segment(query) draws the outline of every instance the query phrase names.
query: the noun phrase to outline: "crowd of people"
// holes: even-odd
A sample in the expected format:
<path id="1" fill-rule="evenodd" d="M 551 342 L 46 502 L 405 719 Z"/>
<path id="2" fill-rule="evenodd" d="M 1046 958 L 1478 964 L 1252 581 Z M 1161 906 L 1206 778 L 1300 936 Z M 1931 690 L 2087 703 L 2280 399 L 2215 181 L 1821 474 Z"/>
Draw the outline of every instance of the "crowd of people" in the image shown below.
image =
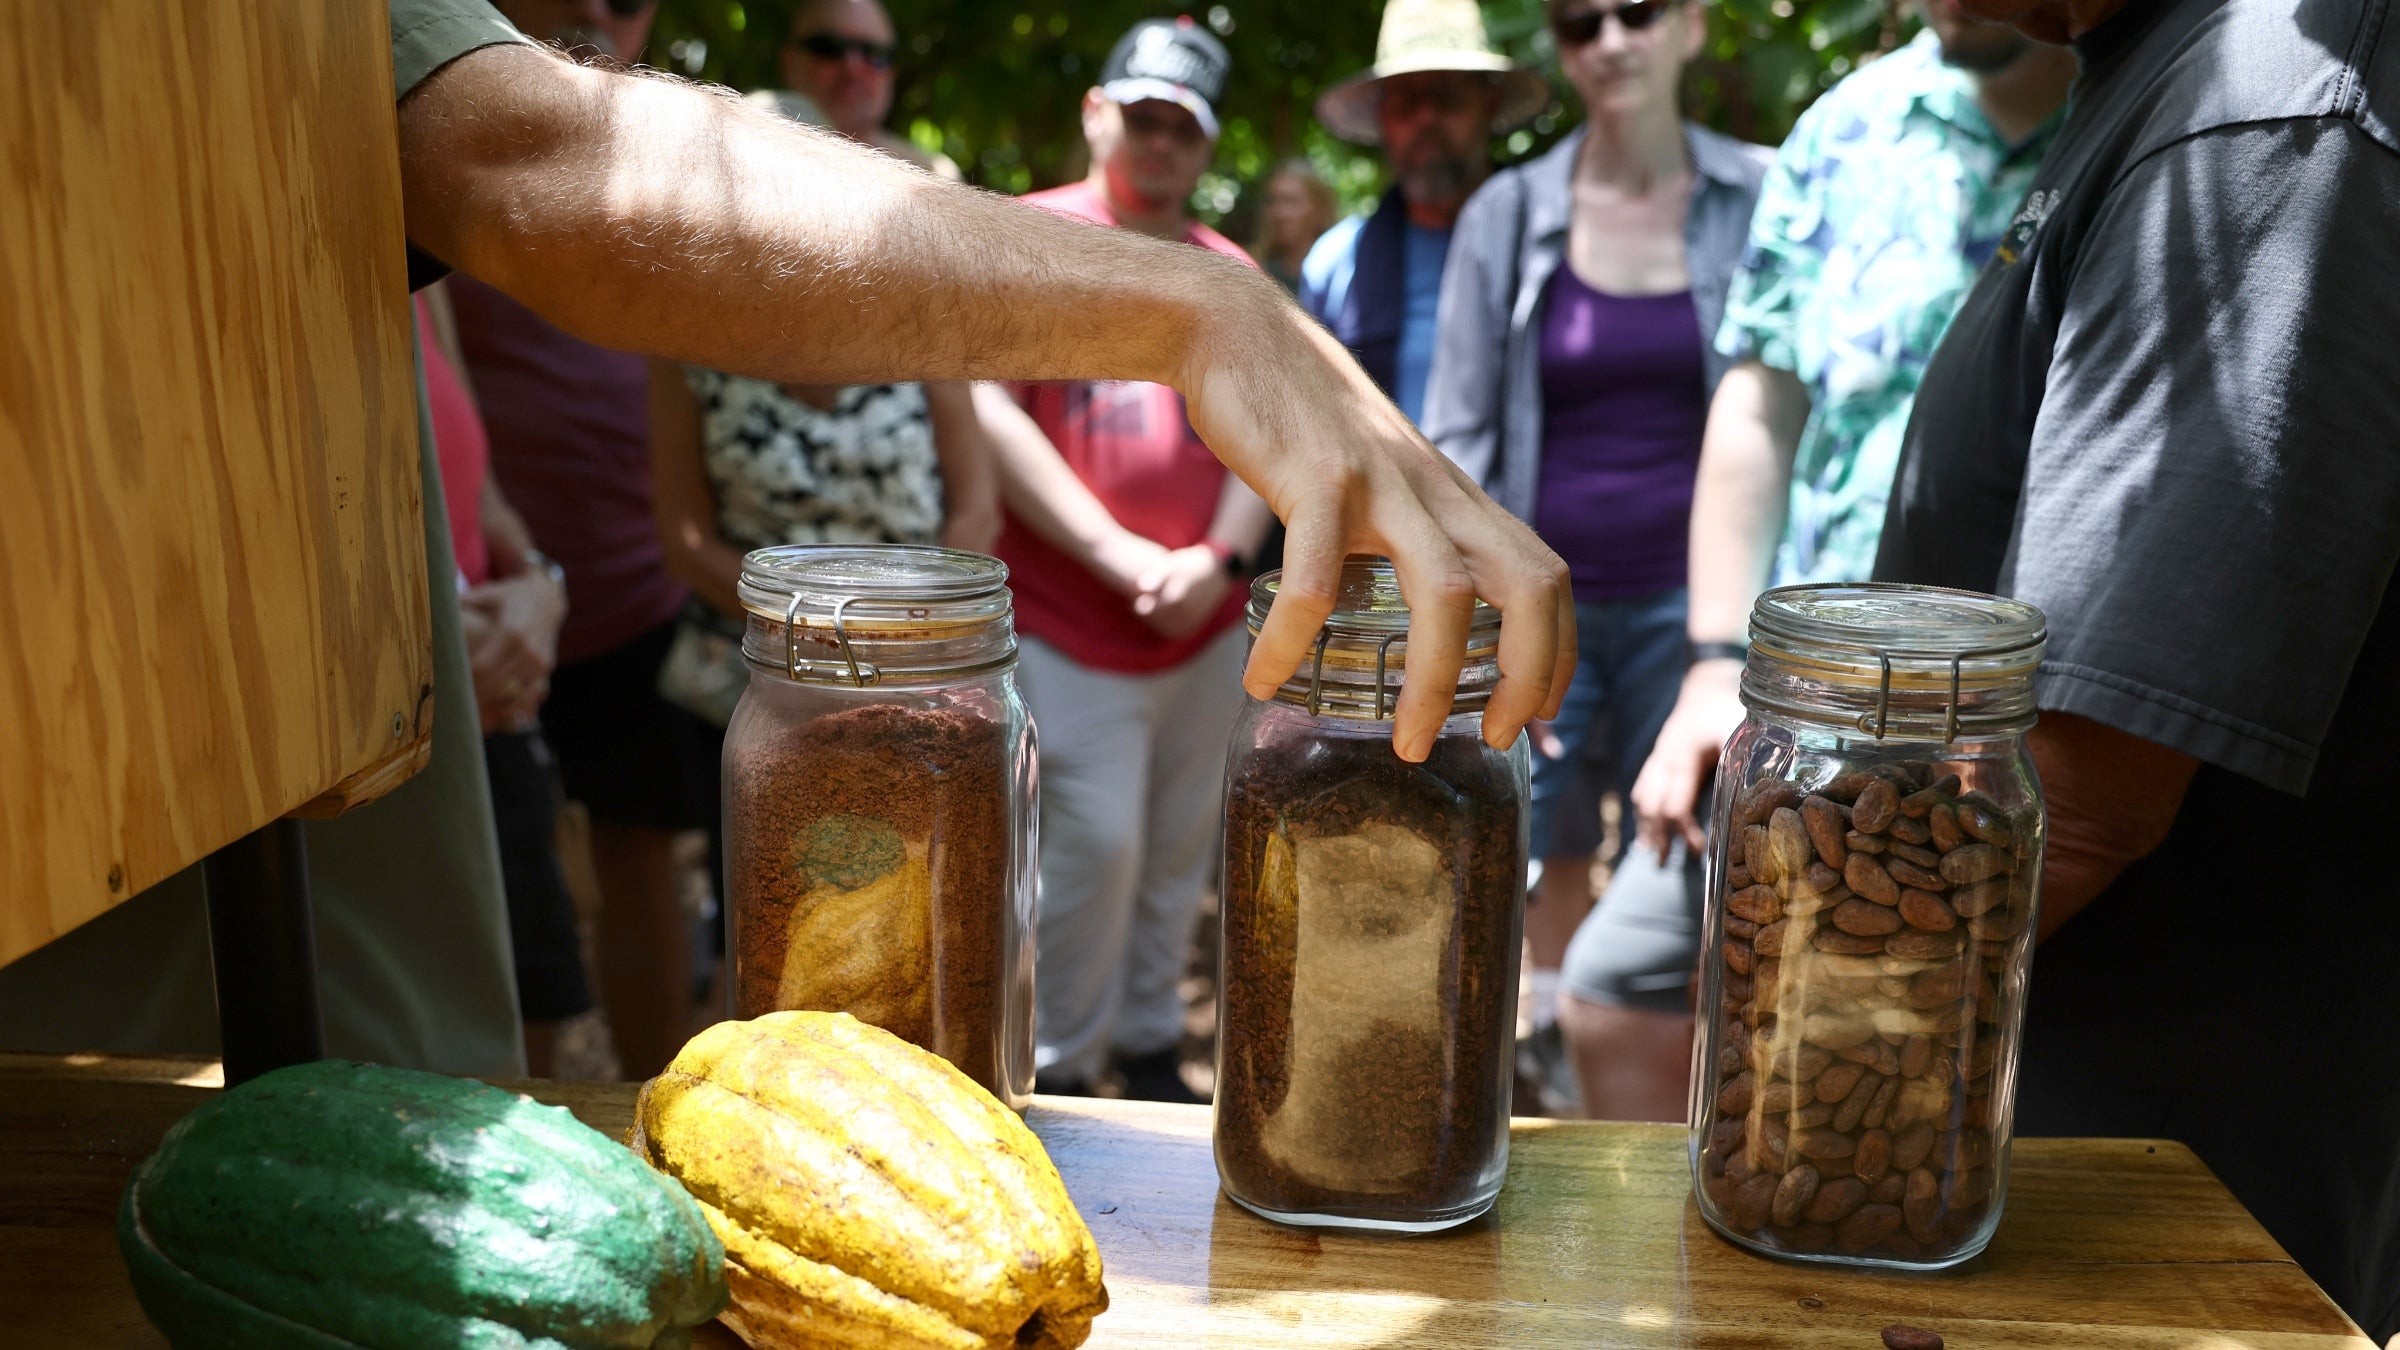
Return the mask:
<path id="1" fill-rule="evenodd" d="M 1479 592 L 1508 614 L 1488 734 L 1535 737 L 1527 1078 L 1552 1110 L 1679 1121 L 1687 1109 L 1710 771 L 1735 724 L 1748 609 L 1767 585 L 1871 578 L 1949 584 L 2034 600 L 2051 622 L 2034 753 L 2048 791 L 2052 838 L 2018 1119 L 2027 1133 L 2157 1134 L 2188 1140 L 2336 1298 L 2379 1337 L 2400 1326 L 2400 1072 L 2343 1033 L 2392 1025 L 2400 940 L 2350 860 L 2388 810 L 2400 641 L 2386 591 L 2400 544 L 2400 369 L 2376 348 L 2378 281 L 2400 264 L 2400 40 L 2375 40 L 2384 0 L 1914 0 L 1922 31 L 1824 93 L 1777 149 L 1742 143 L 1683 117 L 1684 71 L 1705 39 L 1703 0 L 1546 0 L 1545 20 L 1582 121 L 1539 157 L 1497 168 L 1493 144 L 1550 105 L 1550 81 L 1495 49 L 1474 0 L 1387 0 L 1374 65 L 1327 87 L 1315 111 L 1328 132 L 1380 154 L 1389 188 L 1348 220 L 1304 159 L 1276 165 L 1247 251 L 1190 214 L 1218 137 L 1231 57 L 1205 23 L 1150 18 L 1123 35 L 1080 104 L 1090 173 L 1013 206 L 946 184 L 959 170 L 888 129 L 899 35 L 877 0 L 804 0 L 779 38 L 780 87 L 738 103 L 616 69 L 642 57 L 655 0 L 395 0 L 393 30 L 413 278 L 419 325 L 438 492 L 428 542 L 456 583 L 436 599 L 437 769 L 356 820 L 314 829 L 335 1051 L 465 1072 L 547 1071 L 561 1024 L 600 1006 L 627 1076 L 655 1073 L 714 1004 L 721 940 L 683 884 L 719 813 L 718 750 L 743 677 L 735 580 L 747 549 L 816 540 L 949 544 L 1007 562 L 1042 761 L 1036 1055 L 1041 1090 L 1197 1101 L 1176 1054 L 1195 915 L 1210 883 L 1227 732 L 1240 704 L 1292 672 L 1324 611 L 1308 599 L 1346 551 L 1393 555 L 1432 653 Z M 189 911 L 148 895 L 0 974 L 0 1023 L 15 1044 L 167 1049 L 205 1018 L 206 958 Z M 556 841 L 571 800 L 599 889 L 592 964 Z M 1301 577 L 1251 650 L 1240 622 L 1247 580 L 1278 555 Z M 1412 664 L 1394 749 L 1421 757 L 1449 694 Z M 94 959 L 142 966 L 141 998 L 109 1000 L 81 974 Z"/>

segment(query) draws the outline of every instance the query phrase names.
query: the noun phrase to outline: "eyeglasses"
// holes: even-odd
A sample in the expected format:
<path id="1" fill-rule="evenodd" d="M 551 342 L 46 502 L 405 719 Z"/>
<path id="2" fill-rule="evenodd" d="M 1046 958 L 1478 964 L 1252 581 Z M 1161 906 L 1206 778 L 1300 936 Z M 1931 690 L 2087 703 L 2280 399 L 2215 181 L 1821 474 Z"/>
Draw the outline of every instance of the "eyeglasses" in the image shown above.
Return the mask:
<path id="1" fill-rule="evenodd" d="M 612 15 L 622 18 L 632 17 L 648 7 L 652 0 L 607 0 L 606 6 Z"/>
<path id="2" fill-rule="evenodd" d="M 1652 26 L 1679 4 L 1681 0 L 1632 0 L 1612 9 L 1588 9 L 1558 16 L 1550 25 L 1560 44 L 1566 47 L 1580 47 L 1597 40 L 1606 19 L 1612 14 L 1627 32 L 1639 32 Z"/>
<path id="3" fill-rule="evenodd" d="M 838 62 L 854 54 L 862 58 L 867 65 L 876 70 L 890 69 L 896 49 L 891 45 L 818 32 L 795 40 L 792 45 L 815 57 L 831 62 Z"/>

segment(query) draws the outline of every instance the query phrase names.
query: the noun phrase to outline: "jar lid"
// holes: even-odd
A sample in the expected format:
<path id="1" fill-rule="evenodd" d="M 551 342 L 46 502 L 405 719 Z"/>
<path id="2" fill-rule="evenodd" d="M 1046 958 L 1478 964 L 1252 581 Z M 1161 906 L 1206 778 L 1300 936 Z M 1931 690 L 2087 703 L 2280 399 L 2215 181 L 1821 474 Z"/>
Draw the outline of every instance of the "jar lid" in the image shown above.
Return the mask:
<path id="1" fill-rule="evenodd" d="M 1893 733 L 1922 734 L 1938 726 L 1944 739 L 2020 731 L 2033 722 L 2032 681 L 2046 644 L 2046 620 L 2040 609 L 2021 601 L 1964 590 L 1886 583 L 1783 586 L 1761 594 L 1751 615 L 1751 660 L 1744 674 L 1743 695 L 1751 703 L 1801 715 L 1836 714 L 1879 739 Z"/>
<path id="2" fill-rule="evenodd" d="M 736 591 L 746 613 L 745 654 L 753 664 L 797 680 L 860 685 L 907 682 L 984 670 L 1013 660 L 1016 651 L 1006 565 L 988 555 L 931 546 L 887 544 L 803 544 L 760 548 L 746 555 Z"/>
<path id="3" fill-rule="evenodd" d="M 1333 610 L 1321 628 L 1310 657 L 1278 693 L 1278 700 L 1307 706 L 1312 713 L 1378 720 L 1391 718 L 1405 674 L 1409 612 L 1393 565 L 1383 557 L 1354 555 L 1346 559 L 1336 590 Z M 1453 714 L 1482 709 L 1496 680 L 1500 612 L 1479 599 L 1470 616 L 1465 656 L 1452 703 Z M 1246 615 L 1249 632 L 1255 640 L 1280 589 L 1283 574 L 1280 569 L 1262 574 L 1252 582 Z"/>

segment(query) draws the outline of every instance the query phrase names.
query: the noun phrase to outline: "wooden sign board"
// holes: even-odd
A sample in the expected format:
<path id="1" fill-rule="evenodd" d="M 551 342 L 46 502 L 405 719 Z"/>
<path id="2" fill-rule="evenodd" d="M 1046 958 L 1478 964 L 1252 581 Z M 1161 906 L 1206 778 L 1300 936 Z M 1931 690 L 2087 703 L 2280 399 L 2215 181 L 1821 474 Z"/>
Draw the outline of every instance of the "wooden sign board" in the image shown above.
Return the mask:
<path id="1" fill-rule="evenodd" d="M 431 666 L 415 394 L 385 5 L 348 0 L 0 0 L 0 962 L 24 953 L 239 837 L 330 793 L 350 802 L 404 777 L 429 754 Z"/>

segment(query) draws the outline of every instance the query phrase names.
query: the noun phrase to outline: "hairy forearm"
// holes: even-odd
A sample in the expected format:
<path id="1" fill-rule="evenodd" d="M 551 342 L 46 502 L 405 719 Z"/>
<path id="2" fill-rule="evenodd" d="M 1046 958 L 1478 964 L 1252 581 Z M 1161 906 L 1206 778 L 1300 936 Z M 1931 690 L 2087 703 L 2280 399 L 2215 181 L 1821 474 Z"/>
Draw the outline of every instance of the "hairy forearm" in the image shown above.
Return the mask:
<path id="1" fill-rule="evenodd" d="M 1790 374 L 1750 360 L 1734 367 L 1721 380 L 1708 417 L 1690 523 L 1688 631 L 1696 641 L 1737 640 L 1746 630 L 1749 611 L 1767 581 L 1784 518 L 1794 452 L 1808 405 L 1806 392 Z"/>
<path id="2" fill-rule="evenodd" d="M 2039 921 L 2040 936 L 2047 938 L 2105 890 L 2127 867 L 2155 850 L 2166 839 L 2199 763 L 2194 757 L 2075 714 L 2045 713 L 2026 740 L 2042 784 L 2048 820 Z"/>
<path id="3" fill-rule="evenodd" d="M 1273 283 L 1208 252 L 1085 225 L 922 173 L 843 140 L 679 80 L 589 70 L 537 49 L 499 46 L 465 56 L 426 82 L 400 108 L 407 228 L 413 242 L 592 342 L 783 381 L 870 382 L 902 378 L 1126 378 L 1171 381 L 1185 360 L 1205 302 L 1225 305 Z"/>

